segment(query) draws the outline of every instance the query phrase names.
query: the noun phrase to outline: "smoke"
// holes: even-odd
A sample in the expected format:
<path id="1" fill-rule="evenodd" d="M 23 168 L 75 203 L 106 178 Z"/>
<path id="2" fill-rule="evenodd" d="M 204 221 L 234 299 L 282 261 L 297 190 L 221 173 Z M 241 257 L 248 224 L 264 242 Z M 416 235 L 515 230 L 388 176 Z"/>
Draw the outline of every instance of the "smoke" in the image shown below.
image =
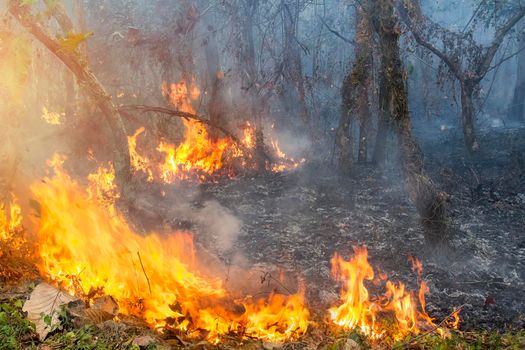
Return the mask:
<path id="1" fill-rule="evenodd" d="M 194 209 L 189 212 L 192 221 L 196 222 L 199 227 L 199 231 L 203 232 L 208 235 L 208 237 L 212 239 L 219 253 L 224 253 L 231 249 L 240 232 L 241 226 L 241 221 L 228 209 L 215 200 L 211 200 L 204 203 L 202 208 L 196 210 Z"/>

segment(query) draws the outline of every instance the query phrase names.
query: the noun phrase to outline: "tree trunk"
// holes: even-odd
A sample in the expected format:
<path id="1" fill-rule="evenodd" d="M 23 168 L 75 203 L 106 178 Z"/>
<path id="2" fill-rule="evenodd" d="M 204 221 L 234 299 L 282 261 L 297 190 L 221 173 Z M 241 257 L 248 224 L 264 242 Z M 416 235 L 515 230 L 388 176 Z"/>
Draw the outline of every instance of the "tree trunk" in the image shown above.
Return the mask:
<path id="1" fill-rule="evenodd" d="M 517 78 L 512 101 L 510 106 L 508 110 L 508 119 L 514 121 L 525 122 L 525 54 L 525 50 L 522 50 L 517 57 Z M 518 27 L 518 49 L 522 49 L 525 44 L 525 19 L 522 19 Z"/>
<path id="2" fill-rule="evenodd" d="M 122 193 L 122 197 L 126 197 L 131 179 L 131 174 L 129 154 L 126 131 L 121 116 L 112 102 L 110 97 L 105 91 L 94 75 L 82 60 L 80 54 L 76 52 L 71 52 L 62 48 L 58 41 L 46 32 L 37 19 L 31 15 L 29 6 L 22 6 L 16 1 L 9 2 L 9 11 L 20 23 L 25 28 L 52 53 L 57 57 L 70 69 L 85 92 L 97 105 L 100 110 L 103 117 L 109 126 L 113 135 L 112 144 L 113 152 L 112 157 L 116 175 L 116 181 Z"/>
<path id="3" fill-rule="evenodd" d="M 209 33 L 205 46 L 205 50 L 207 69 L 209 92 L 210 90 L 210 98 L 207 107 L 211 122 L 218 125 L 222 125 L 225 111 L 225 105 L 223 96 L 224 74 L 221 70 L 219 59 L 219 51 L 212 29 Z M 210 134 L 212 138 L 216 138 L 219 136 L 215 130 L 210 130 Z"/>
<path id="4" fill-rule="evenodd" d="M 425 174 L 421 152 L 412 134 L 405 82 L 406 78 L 399 53 L 399 33 L 397 20 L 394 14 L 392 2 L 388 0 L 371 0 L 372 6 L 370 13 L 373 17 L 374 27 L 378 34 L 382 55 L 381 70 L 385 77 L 385 90 L 389 105 L 394 128 L 397 135 L 401 158 L 401 163 L 405 179 L 405 185 L 409 195 L 424 222 L 433 226 L 440 226 L 444 224 L 446 215 L 445 204 L 446 194 L 437 191 L 429 177 Z"/>
<path id="5" fill-rule="evenodd" d="M 467 80 L 461 82 L 461 101 L 462 109 L 461 113 L 462 117 L 462 122 L 464 137 L 467 149 L 471 152 L 476 152 L 479 148 L 479 144 L 476 137 L 474 124 L 475 118 L 475 109 L 473 99 L 475 85 L 471 82 Z"/>
<path id="6" fill-rule="evenodd" d="M 298 114 L 306 128 L 311 132 L 310 118 L 305 98 L 306 93 L 302 68 L 301 49 L 296 37 L 297 29 L 297 23 L 299 15 L 299 8 L 300 4 L 297 0 L 293 9 L 282 0 L 283 10 L 283 64 L 283 70 L 285 81 L 285 92 L 282 96 L 286 99 L 284 102 L 286 109 Z"/>
<path id="7" fill-rule="evenodd" d="M 349 169 L 352 157 L 352 144 L 350 132 L 352 117 L 355 113 L 359 122 L 359 134 L 358 161 L 366 161 L 367 157 L 368 129 L 368 125 L 370 117 L 369 106 L 368 92 L 371 81 L 371 76 L 370 72 L 372 57 L 370 47 L 370 29 L 368 19 L 364 14 L 363 9 L 359 6 L 357 12 L 357 17 L 356 54 L 355 61 L 349 74 L 345 77 L 342 90 L 343 110 L 338 128 L 336 134 L 336 144 L 339 149 L 339 166 L 344 171 Z"/>

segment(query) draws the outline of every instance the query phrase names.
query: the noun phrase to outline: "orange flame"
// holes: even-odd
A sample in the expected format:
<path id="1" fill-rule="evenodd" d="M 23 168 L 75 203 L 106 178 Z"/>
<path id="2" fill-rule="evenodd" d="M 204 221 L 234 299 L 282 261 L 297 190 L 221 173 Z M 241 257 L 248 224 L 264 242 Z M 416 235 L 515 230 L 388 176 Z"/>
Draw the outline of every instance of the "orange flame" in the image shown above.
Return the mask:
<path id="1" fill-rule="evenodd" d="M 358 329 L 366 336 L 372 339 L 388 338 L 395 340 L 399 340 L 410 334 L 418 335 L 422 328 L 437 328 L 438 333 L 445 334 L 447 329 L 440 327 L 436 327 L 431 319 L 425 311 L 425 293 L 429 291 L 426 283 L 422 280 L 419 292 L 419 302 L 420 312 L 412 292 L 407 291 L 403 283 L 396 284 L 390 281 L 386 281 L 386 293 L 378 298 L 371 298 L 365 285 L 365 281 L 372 281 L 374 277 L 374 271 L 368 261 L 368 253 L 365 247 L 354 247 L 354 256 L 347 262 L 336 253 L 332 259 L 332 271 L 335 278 L 343 283 L 340 298 L 342 303 L 329 309 L 330 315 L 333 322 L 347 330 Z M 387 327 L 378 316 L 384 317 L 391 314 L 396 327 Z M 420 274 L 422 270 L 421 262 L 416 259 L 412 259 L 414 270 Z"/>
<path id="2" fill-rule="evenodd" d="M 172 144 L 162 139 L 156 150 L 163 154 L 163 161 L 158 165 L 152 164 L 151 160 L 137 152 L 137 138 L 145 131 L 144 127 L 139 128 L 128 140 L 131 164 L 135 172 L 146 174 L 149 182 L 155 177 L 166 183 L 172 183 L 178 180 L 188 180 L 197 179 L 202 181 L 221 176 L 235 176 L 234 164 L 238 164 L 244 167 L 250 166 L 246 158 L 250 158 L 251 154 L 245 154 L 235 142 L 228 137 L 211 137 L 206 126 L 197 120 L 189 119 L 182 119 L 185 130 L 182 142 L 177 145 Z M 180 82 L 168 84 L 164 82 L 162 86 L 162 93 L 176 109 L 185 112 L 195 114 L 196 112 L 191 103 L 200 97 L 200 91 L 193 80 L 189 85 L 182 79 Z M 272 140 L 271 145 L 274 154 L 275 162 L 269 170 L 277 172 L 294 169 L 304 162 L 304 160 L 297 161 L 288 158 L 280 148 L 276 140 Z M 255 128 L 246 122 L 246 126 L 242 129 L 241 145 L 250 151 L 256 148 Z"/>
<path id="3" fill-rule="evenodd" d="M 89 177 L 90 186 L 85 189 L 64 172 L 62 165 L 64 157 L 55 156 L 50 163 L 55 175 L 31 186 L 31 191 L 41 207 L 38 235 L 40 261 L 39 266 L 42 275 L 59 284 L 65 289 L 80 296 L 103 294 L 111 295 L 118 301 L 121 312 L 141 316 L 153 327 L 172 327 L 191 336 L 200 336 L 200 330 L 205 330 L 206 339 L 217 343 L 222 335 L 232 333 L 274 341 L 293 339 L 305 333 L 308 325 L 308 313 L 301 293 L 289 296 L 274 294 L 267 299 L 241 301 L 246 311 L 240 315 L 226 306 L 234 303 L 219 279 L 206 277 L 199 273 L 191 235 L 181 231 L 170 235 L 151 233 L 144 236 L 136 233 L 117 210 L 108 210 L 99 202 L 114 201 L 118 196 L 113 183 L 114 175 L 113 166 L 102 167 Z"/>
<path id="4" fill-rule="evenodd" d="M 22 213 L 21 208 L 16 197 L 12 195 L 11 203 L 7 205 L 3 203 L 0 203 L 0 240 L 7 240 L 13 238 L 21 230 L 22 226 Z"/>
<path id="5" fill-rule="evenodd" d="M 149 182 L 153 181 L 153 173 L 150 167 L 150 162 L 148 158 L 143 156 L 138 153 L 137 148 L 137 140 L 138 136 L 142 134 L 146 128 L 142 127 L 138 129 L 132 136 L 128 136 L 128 142 L 130 157 L 130 163 L 135 172 L 141 172 L 147 175 L 147 181 Z"/>

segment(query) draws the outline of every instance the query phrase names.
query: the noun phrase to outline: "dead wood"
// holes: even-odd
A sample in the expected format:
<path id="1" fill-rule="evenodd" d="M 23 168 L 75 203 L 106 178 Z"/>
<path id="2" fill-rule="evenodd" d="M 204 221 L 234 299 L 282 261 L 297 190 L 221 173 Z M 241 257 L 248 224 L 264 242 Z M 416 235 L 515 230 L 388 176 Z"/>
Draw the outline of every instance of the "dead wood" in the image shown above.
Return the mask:
<path id="1" fill-rule="evenodd" d="M 133 111 L 145 113 L 151 112 L 164 114 L 188 120 L 194 120 L 218 130 L 231 139 L 247 158 L 251 158 L 253 155 L 253 151 L 245 146 L 240 139 L 231 132 L 222 126 L 202 116 L 199 116 L 191 113 L 160 107 L 141 105 L 126 105 L 118 107 L 118 111 L 122 114 L 125 115 Z M 265 151 L 263 156 L 266 160 L 270 160 L 270 158 Z"/>

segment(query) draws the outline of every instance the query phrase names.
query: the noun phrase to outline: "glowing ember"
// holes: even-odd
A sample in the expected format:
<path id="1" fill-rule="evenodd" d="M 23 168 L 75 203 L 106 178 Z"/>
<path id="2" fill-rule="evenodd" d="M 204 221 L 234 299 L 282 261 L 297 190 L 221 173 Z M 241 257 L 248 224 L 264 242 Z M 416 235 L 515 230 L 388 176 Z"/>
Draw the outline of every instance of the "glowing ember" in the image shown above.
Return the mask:
<path id="1" fill-rule="evenodd" d="M 89 177 L 90 187 L 86 191 L 62 170 L 63 157 L 55 156 L 50 163 L 54 170 L 54 175 L 30 187 L 35 198 L 40 203 L 41 215 L 38 224 L 38 237 L 41 273 L 67 290 L 80 296 L 108 294 L 118 300 L 121 312 L 141 316 L 153 327 L 169 327 L 192 336 L 205 336 L 210 342 L 218 342 L 222 335 L 231 333 L 278 342 L 296 338 L 307 331 L 309 313 L 305 307 L 302 293 L 289 296 L 274 294 L 267 299 L 241 301 L 246 311 L 240 314 L 233 311 L 235 303 L 225 290 L 219 279 L 207 278 L 198 272 L 191 235 L 185 232 L 163 235 L 153 233 L 143 236 L 134 232 L 117 210 L 107 210 L 98 201 L 114 200 L 118 195 L 113 184 L 114 176 L 113 167 L 101 168 Z"/>
<path id="2" fill-rule="evenodd" d="M 62 113 L 48 111 L 48 109 L 44 106 L 42 109 L 42 119 L 47 123 L 51 125 L 58 125 L 62 124 L 62 119 L 65 115 Z"/>
<path id="3" fill-rule="evenodd" d="M 399 340 L 410 334 L 415 335 L 419 334 L 422 328 L 436 328 L 432 320 L 425 311 L 425 300 L 424 296 L 428 289 L 425 283 L 421 281 L 421 286 L 419 294 L 419 312 L 416 300 L 411 292 L 407 291 L 403 283 L 396 284 L 390 281 L 386 281 L 386 291 L 384 295 L 377 298 L 371 298 L 364 282 L 374 280 L 374 271 L 368 261 L 368 253 L 365 247 L 354 247 L 354 257 L 347 261 L 337 254 L 332 259 L 332 271 L 335 278 L 343 283 L 340 299 L 342 304 L 329 309 L 330 315 L 333 322 L 347 330 L 358 329 L 365 335 L 372 339 L 386 338 L 395 340 Z M 416 271 L 421 272 L 422 266 L 418 260 L 413 260 Z M 386 318 L 389 314 L 395 323 L 395 327 L 389 326 Z M 446 333 L 446 329 L 442 327 L 437 327 L 438 333 L 442 335 Z"/>
<path id="4" fill-rule="evenodd" d="M 21 208 L 19 205 L 16 197 L 12 195 L 11 203 L 7 205 L 3 203 L 0 203 L 0 240 L 6 240 L 11 239 L 21 230 L 22 226 L 22 221 Z"/>

